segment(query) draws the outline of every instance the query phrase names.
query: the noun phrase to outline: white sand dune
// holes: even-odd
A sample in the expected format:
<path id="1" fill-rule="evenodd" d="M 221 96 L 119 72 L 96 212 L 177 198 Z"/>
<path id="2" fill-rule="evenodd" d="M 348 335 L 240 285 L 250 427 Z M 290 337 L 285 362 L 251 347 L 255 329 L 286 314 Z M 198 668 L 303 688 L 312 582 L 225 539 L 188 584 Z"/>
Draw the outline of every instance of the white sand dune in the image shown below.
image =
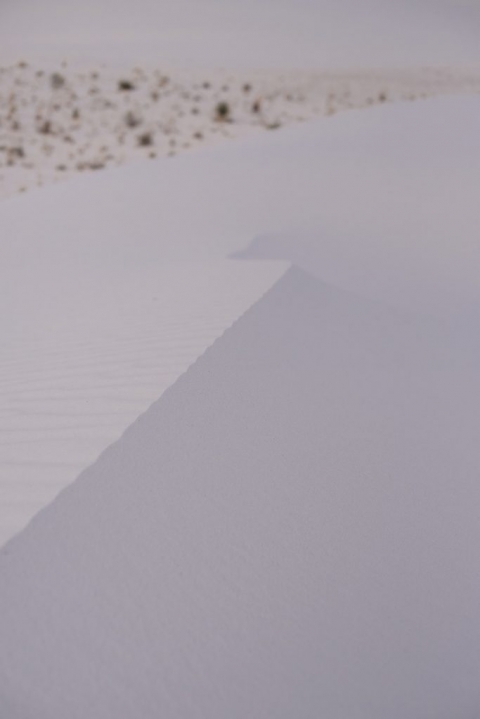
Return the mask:
<path id="1" fill-rule="evenodd" d="M 282 275 L 285 265 L 272 260 L 294 261 L 337 286 L 392 304 L 442 315 L 479 315 L 480 301 L 477 269 L 480 259 L 477 238 L 478 216 L 480 97 L 443 99 L 357 112 L 177 158 L 108 171 L 3 202 L 0 208 L 1 261 L 0 278 L 4 300 L 0 309 L 3 344 L 0 354 L 0 424 L 0 543 L 17 531 L 84 468 L 169 386 L 209 344 Z M 260 263 L 225 261 L 227 254 L 238 252 L 237 256 L 268 260 Z M 245 251 L 252 238 L 264 235 Z"/>
<path id="2" fill-rule="evenodd" d="M 218 259 L 243 250 L 257 236 L 293 233 L 292 251 L 270 249 L 261 256 L 278 256 L 312 265 L 320 277 L 336 285 L 410 308 L 464 306 L 478 299 L 478 190 L 480 183 L 480 97 L 467 96 L 385 106 L 367 111 L 357 111 L 163 161 L 104 171 L 100 174 L 75 178 L 70 182 L 6 201 L 0 207 L 3 267 L 69 262 L 73 266 L 102 262 L 108 265 L 158 262 L 167 259 Z"/>
<path id="3" fill-rule="evenodd" d="M 470 719 L 480 706 L 478 635 L 480 588 L 477 560 L 480 450 L 476 430 L 480 420 L 478 362 L 430 324 L 328 287 L 294 268 L 246 314 L 91 467 L 23 532 L 0 552 L 0 695 L 12 718 L 37 719 L 224 717 L 401 719 L 419 717 Z"/>
<path id="4" fill-rule="evenodd" d="M 0 0 L 0 658 L 0 719 L 470 719 L 479 715 L 480 699 L 478 524 L 480 390 L 478 192 L 480 185 L 480 5 L 475 0 L 99 0 Z M 390 103 L 447 93 L 478 95 L 394 105 Z M 61 180 L 69 181 L 18 197 L 9 196 Z M 228 103 L 228 117 L 219 120 L 218 102 Z M 345 115 L 303 122 L 349 109 Z"/>
<path id="5" fill-rule="evenodd" d="M 0 545 L 25 526 L 30 519 L 85 468 L 173 383 L 203 351 L 280 277 L 286 265 L 282 263 L 242 263 L 227 261 L 205 264 L 169 264 L 123 268 L 102 263 L 95 268 L 65 268 L 50 255 L 48 270 L 3 271 L 2 278 L 0 373 Z"/>
<path id="6" fill-rule="evenodd" d="M 241 3 L 230 0 L 177 0 L 173 3 L 165 0 L 100 0 L 80 3 L 73 0 L 48 0 L 40 3 L 36 0 L 3 0 L 0 17 L 0 58 L 19 60 L 20 53 L 45 59 L 69 57 L 114 63 L 131 56 L 138 63 L 158 62 L 188 65 L 271 67 L 361 67 L 409 65 L 446 65 L 479 62 L 478 34 L 480 25 L 480 15 L 477 0 L 362 0 L 245 0 Z"/>

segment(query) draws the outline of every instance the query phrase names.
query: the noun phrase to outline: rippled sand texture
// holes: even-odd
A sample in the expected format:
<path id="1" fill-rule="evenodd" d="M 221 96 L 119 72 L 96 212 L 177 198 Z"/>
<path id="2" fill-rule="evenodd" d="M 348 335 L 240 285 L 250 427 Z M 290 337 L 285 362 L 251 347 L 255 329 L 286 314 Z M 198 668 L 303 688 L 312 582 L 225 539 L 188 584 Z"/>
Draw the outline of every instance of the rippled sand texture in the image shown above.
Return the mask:
<path id="1" fill-rule="evenodd" d="M 13 314 L 14 322 L 2 317 L 2 328 L 6 330 L 0 349 L 0 545 L 22 528 L 35 513 L 49 502 L 111 443 L 196 360 L 201 353 L 281 276 L 286 265 L 280 263 L 242 263 L 225 261 L 206 265 L 166 265 L 150 270 L 112 272 L 110 277 L 89 274 L 76 277 L 28 275 L 8 286 L 8 280 L 1 285 L 5 306 Z"/>

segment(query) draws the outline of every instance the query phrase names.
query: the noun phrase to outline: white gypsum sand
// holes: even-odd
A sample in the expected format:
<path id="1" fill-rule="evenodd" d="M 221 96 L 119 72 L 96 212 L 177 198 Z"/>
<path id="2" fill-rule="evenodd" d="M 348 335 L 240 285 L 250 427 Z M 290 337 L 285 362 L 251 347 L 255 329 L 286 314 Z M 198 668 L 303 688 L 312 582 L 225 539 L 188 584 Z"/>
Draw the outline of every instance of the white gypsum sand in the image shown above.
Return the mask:
<path id="1" fill-rule="evenodd" d="M 478 93 L 480 12 L 475 0 L 141 0 L 2 0 L 0 10 L 0 331 L 1 434 L 0 529 L 5 539 L 34 517 L 27 528 L 0 550 L 0 719 L 190 719 L 322 717 L 468 719 L 478 714 L 478 524 L 478 268 L 479 98 L 440 99 L 394 106 L 389 102 L 450 93 Z M 298 262 L 337 289 L 286 266 L 275 258 Z M 7 196 L 61 179 L 67 181 L 17 198 Z M 347 109 L 353 112 L 293 127 L 297 123 Z M 38 514 L 83 467 L 81 476 Z M 388 303 L 409 307 L 413 315 L 387 307 Z M 166 388 L 158 402 L 124 430 Z M 453 331 L 441 321 L 455 316 Z"/>
<path id="2" fill-rule="evenodd" d="M 2 244 L 2 334 L 5 340 L 0 371 L 2 384 L 0 465 L 1 489 L 0 521 L 3 541 L 19 529 L 118 436 L 229 324 L 278 278 L 283 266 L 224 261 L 225 256 L 247 246 L 253 236 L 265 236 L 240 256 L 293 261 L 343 287 L 391 303 L 441 315 L 478 314 L 478 267 L 477 216 L 479 98 L 456 98 L 393 106 L 339 117 L 183 157 L 87 176 L 3 203 L 0 209 Z"/>
<path id="3" fill-rule="evenodd" d="M 132 162 L 173 155 L 263 130 L 272 131 L 317 117 L 332 115 L 342 111 L 400 100 L 409 101 L 442 94 L 480 92 L 480 70 L 454 69 L 281 72 L 190 70 L 154 69 L 141 67 L 72 69 L 65 62 L 46 69 L 22 61 L 0 68 L 0 198 L 69 178 L 76 174 L 101 170 Z"/>
<path id="4" fill-rule="evenodd" d="M 279 230 L 258 233 L 248 248 L 232 255 L 244 259 L 282 259 L 295 263 L 331 283 L 395 305 L 449 317 L 480 311 L 480 288 L 477 269 L 480 259 L 480 244 L 478 240 L 478 189 L 480 185 L 480 138 L 477 130 L 480 119 L 480 96 L 458 98 L 437 98 L 414 106 L 400 105 L 339 117 L 319 128 L 313 124 L 302 129 L 290 168 L 308 200 L 297 197 L 297 212 L 277 225 Z M 259 162 L 267 164 L 275 151 L 266 148 Z M 287 203 L 286 187 L 281 202 Z M 287 155 L 287 134 L 283 150 Z M 269 182 L 265 174 L 260 181 Z"/>
<path id="5" fill-rule="evenodd" d="M 278 258 L 305 264 L 331 283 L 396 304 L 406 304 L 412 309 L 463 310 L 478 299 L 477 189 L 480 183 L 479 145 L 480 97 L 438 98 L 419 103 L 389 105 L 367 111 L 357 111 L 220 146 L 177 158 L 110 170 L 5 201 L 0 207 L 3 272 L 18 267 L 68 263 L 76 272 L 76 266 L 160 263 L 167 259 L 208 261 L 241 252 L 257 237 L 293 234 L 291 253 L 272 247 L 264 252 L 252 250 L 251 257 Z"/>
<path id="6" fill-rule="evenodd" d="M 2 277 L 0 377 L 0 545 L 22 529 L 35 514 L 49 502 L 131 424 L 225 329 L 281 276 L 285 266 L 281 263 L 237 263 L 229 261 L 200 264 L 171 263 L 158 266 L 119 267 L 101 263 L 95 268 L 64 267 L 51 256 L 49 270 L 6 271 Z"/>
<path id="7" fill-rule="evenodd" d="M 480 586 L 475 548 L 478 543 L 479 381 L 477 360 L 429 323 L 328 287 L 296 269 L 291 271 L 198 360 L 196 364 L 68 489 L 0 552 L 0 695 L 21 719 L 77 719 L 209 717 L 356 717 L 375 719 L 429 716 L 441 719 L 472 716 L 480 703 L 478 637 Z"/>

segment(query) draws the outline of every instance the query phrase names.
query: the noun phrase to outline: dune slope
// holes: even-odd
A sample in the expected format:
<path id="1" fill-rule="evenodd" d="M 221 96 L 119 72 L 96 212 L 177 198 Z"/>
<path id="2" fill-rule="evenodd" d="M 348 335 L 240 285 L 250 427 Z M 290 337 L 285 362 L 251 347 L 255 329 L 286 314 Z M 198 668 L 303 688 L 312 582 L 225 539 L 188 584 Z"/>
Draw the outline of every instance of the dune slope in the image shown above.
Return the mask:
<path id="1" fill-rule="evenodd" d="M 198 717 L 352 717 L 376 719 L 422 716 L 443 719 L 471 717 L 480 703 L 477 627 L 480 602 L 477 562 L 479 490 L 477 472 L 480 452 L 475 430 L 479 420 L 477 363 L 431 325 L 331 288 L 293 268 L 197 362 L 194 366 L 68 489 L 0 552 L 0 698 L 23 719 Z"/>
<path id="2" fill-rule="evenodd" d="M 65 261 L 73 265 L 92 263 L 139 265 L 172 259 L 217 259 L 245 249 L 254 237 L 292 234 L 290 252 L 284 246 L 244 255 L 248 257 L 281 257 L 312 266 L 321 278 L 336 285 L 394 303 L 433 308 L 453 304 L 460 308 L 478 299 L 478 217 L 480 96 L 432 99 L 424 102 L 391 105 L 366 111 L 357 111 L 167 160 L 108 171 L 6 201 L 0 207 L 0 230 L 3 273 L 19 266 Z"/>
<path id="3" fill-rule="evenodd" d="M 480 184 L 479 146 L 480 98 L 460 97 L 384 107 L 366 112 L 357 112 L 177 158 L 103 172 L 7 201 L 0 206 L 0 277 L 4 300 L 0 310 L 0 324 L 4 345 L 0 351 L 0 526 L 0 542 L 5 541 L 120 434 L 211 342 L 280 277 L 285 267 L 265 260 L 290 260 L 335 285 L 391 304 L 443 315 L 468 316 L 467 335 L 475 341 L 470 318 L 478 318 L 480 303 L 477 269 L 479 262 L 477 188 Z M 227 262 L 228 254 L 264 262 Z"/>
<path id="4" fill-rule="evenodd" d="M 276 262 L 240 263 L 231 261 L 191 264 L 171 263 L 122 267 L 107 260 L 92 266 L 65 265 L 53 254 L 46 253 L 43 267 L 24 267 L 2 272 L 0 376 L 0 545 L 23 528 L 35 513 L 51 501 L 59 491 L 76 477 L 178 378 L 200 354 L 280 277 L 288 265 Z"/>

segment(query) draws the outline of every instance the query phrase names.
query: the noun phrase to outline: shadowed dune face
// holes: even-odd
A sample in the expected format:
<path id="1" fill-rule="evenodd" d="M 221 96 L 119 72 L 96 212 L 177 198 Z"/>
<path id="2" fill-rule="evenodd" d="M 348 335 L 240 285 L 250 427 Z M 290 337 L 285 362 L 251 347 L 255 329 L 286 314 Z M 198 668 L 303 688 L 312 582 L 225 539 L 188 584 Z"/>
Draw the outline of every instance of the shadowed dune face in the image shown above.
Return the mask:
<path id="1" fill-rule="evenodd" d="M 374 104 L 479 88 L 478 73 L 450 68 L 479 60 L 479 8 L 470 0 L 137 0 L 0 0 L 0 197 L 85 171 L 113 170 L 2 203 L 0 210 L 2 289 L 0 383 L 6 390 L 0 413 L 1 500 L 10 523 L 0 526 L 0 542 L 16 531 L 45 503 L 57 497 L 0 551 L 0 719 L 473 719 L 480 705 L 480 576 L 478 571 L 480 426 L 478 354 L 439 324 L 365 299 L 362 294 L 420 309 L 478 302 L 478 213 L 480 104 L 477 99 L 350 113 L 337 122 L 307 125 L 207 153 L 116 169 L 128 161 L 178 154 L 207 139 L 232 137 Z M 353 67 L 421 64 L 449 66 L 439 71 L 285 74 L 279 68 Z M 165 65 L 244 68 L 210 75 L 170 74 Z M 288 259 L 312 271 L 317 278 L 282 263 L 234 262 L 223 258 L 236 250 L 236 259 Z M 245 68 L 264 66 L 276 72 L 254 81 Z M 471 335 L 479 326 L 464 313 Z"/>
<path id="2" fill-rule="evenodd" d="M 2 500 L 1 537 L 5 540 L 81 471 L 227 327 L 283 273 L 270 263 L 223 261 L 227 255 L 256 241 L 236 256 L 250 259 L 287 258 L 334 285 L 401 306 L 446 312 L 472 310 L 464 322 L 471 337 L 478 306 L 477 188 L 480 184 L 478 141 L 479 98 L 443 98 L 422 103 L 389 105 L 366 112 L 346 113 L 328 122 L 313 123 L 176 158 L 174 162 L 147 163 L 83 177 L 2 203 L 0 214 L 2 244 L 1 283 L 4 301 L 0 308 L 4 344 L 0 349 L 0 382 L 3 386 L 0 418 L 9 429 L 0 447 Z"/>
<path id="3" fill-rule="evenodd" d="M 348 117 L 338 118 L 327 130 L 321 152 L 319 139 L 310 164 L 323 169 L 311 174 L 312 184 L 318 191 L 317 206 L 310 209 L 285 231 L 265 233 L 256 237 L 247 248 L 232 256 L 244 259 L 280 259 L 292 262 L 333 284 L 388 303 L 445 316 L 457 316 L 480 308 L 480 295 L 476 268 L 479 262 L 477 191 L 480 181 L 480 147 L 477 126 L 480 116 L 479 98 L 430 100 L 417 106 L 399 106 L 366 113 L 353 124 Z"/>
<path id="4" fill-rule="evenodd" d="M 272 286 L 285 270 L 281 263 L 236 263 L 227 261 L 202 265 L 160 264 L 135 270 L 131 267 L 113 269 L 108 263 L 100 264 L 94 270 L 76 267 L 70 271 L 50 254 L 48 270 L 5 273 L 2 283 L 0 370 L 0 546 L 23 529 L 33 516 L 44 507 L 83 470 L 171 385 L 224 330 Z"/>
<path id="5" fill-rule="evenodd" d="M 0 696 L 23 698 L 25 719 L 140 717 L 263 717 L 319 716 L 404 719 L 408 716 L 468 719 L 480 700 L 477 632 L 480 596 L 475 547 L 478 543 L 478 424 L 479 420 L 477 364 L 431 326 L 322 285 L 298 270 L 291 270 L 89 469 L 0 554 L 0 635 Z"/>

